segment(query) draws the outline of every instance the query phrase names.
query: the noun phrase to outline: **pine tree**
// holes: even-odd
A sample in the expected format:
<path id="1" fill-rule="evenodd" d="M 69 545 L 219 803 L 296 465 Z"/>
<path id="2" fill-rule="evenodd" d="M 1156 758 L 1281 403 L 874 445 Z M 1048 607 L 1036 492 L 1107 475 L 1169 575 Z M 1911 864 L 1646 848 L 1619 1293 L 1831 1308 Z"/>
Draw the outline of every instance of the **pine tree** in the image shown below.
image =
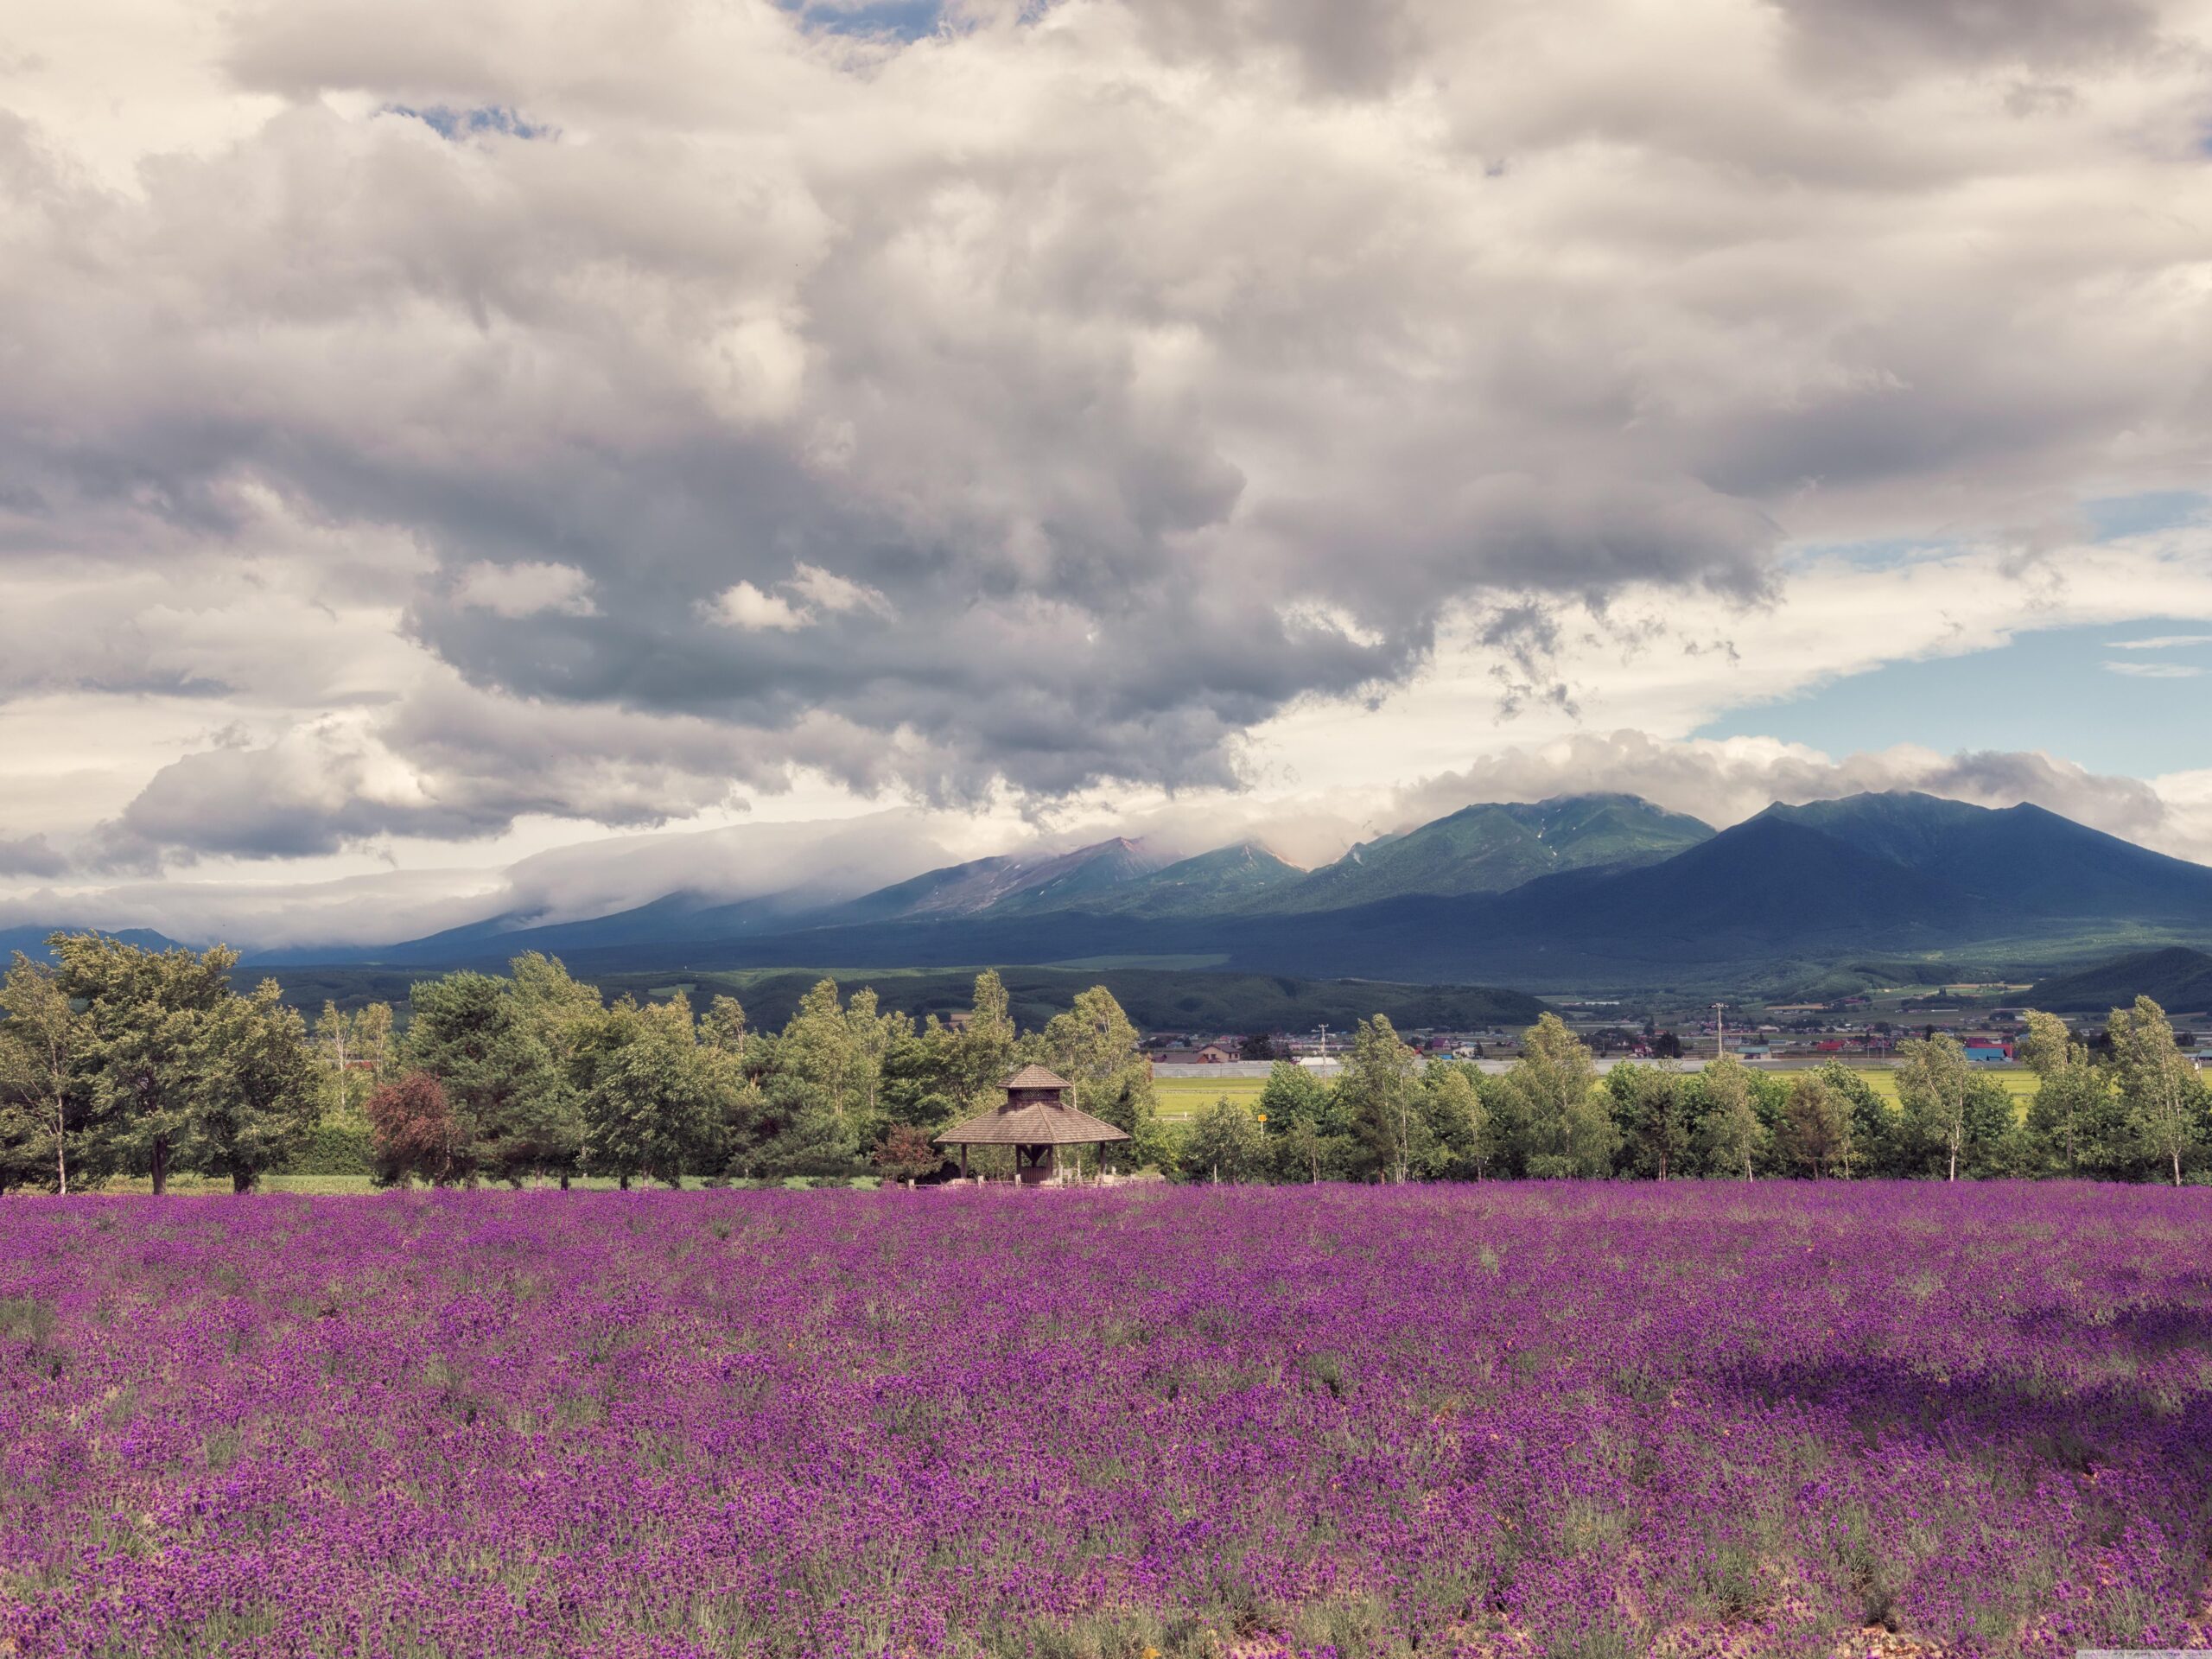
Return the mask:
<path id="1" fill-rule="evenodd" d="M 156 952 L 97 934 L 56 934 L 49 943 L 58 959 L 57 985 L 62 994 L 82 1007 L 86 1040 L 75 1065 L 86 1090 L 99 1157 L 127 1172 L 149 1175 L 156 1195 L 165 1194 L 170 1173 L 188 1169 L 181 1158 L 200 1094 L 197 1065 L 207 1058 L 200 1046 L 200 1029 L 222 1003 L 235 995 L 228 978 L 238 956 L 222 945 L 198 954 L 182 947 Z"/>
<path id="2" fill-rule="evenodd" d="M 466 969 L 415 985 L 410 999 L 412 1016 L 400 1060 L 405 1070 L 427 1072 L 438 1079 L 451 1112 L 455 1133 L 467 1150 L 456 1160 L 484 1176 L 518 1185 L 532 1174 L 567 1175 L 582 1142 L 580 1105 L 571 1077 L 546 1046 L 548 998 L 525 1003 L 509 982 Z"/>
<path id="3" fill-rule="evenodd" d="M 188 1062 L 193 1071 L 190 1103 L 178 1153 L 183 1167 L 231 1180 L 234 1192 L 248 1192 L 303 1147 L 321 1120 L 323 1090 L 303 1019 L 283 1001 L 277 982 L 264 978 L 251 994 L 221 998 L 194 1030 Z"/>

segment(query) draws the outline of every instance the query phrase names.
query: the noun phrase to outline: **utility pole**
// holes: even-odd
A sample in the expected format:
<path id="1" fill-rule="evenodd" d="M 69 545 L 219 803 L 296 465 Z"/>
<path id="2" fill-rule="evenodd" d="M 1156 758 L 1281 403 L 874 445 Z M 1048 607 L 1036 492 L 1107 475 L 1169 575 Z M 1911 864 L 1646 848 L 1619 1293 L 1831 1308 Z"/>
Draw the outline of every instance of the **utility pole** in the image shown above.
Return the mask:
<path id="1" fill-rule="evenodd" d="M 1725 1058 L 1725 1015 L 1723 1004 L 1717 1002 L 1711 1006 L 1715 1015 L 1716 1060 Z"/>
<path id="2" fill-rule="evenodd" d="M 1324 1023 L 1317 1027 L 1317 1035 L 1319 1039 L 1320 1050 L 1320 1056 L 1325 1061 L 1328 1054 L 1327 1039 L 1329 1027 Z"/>

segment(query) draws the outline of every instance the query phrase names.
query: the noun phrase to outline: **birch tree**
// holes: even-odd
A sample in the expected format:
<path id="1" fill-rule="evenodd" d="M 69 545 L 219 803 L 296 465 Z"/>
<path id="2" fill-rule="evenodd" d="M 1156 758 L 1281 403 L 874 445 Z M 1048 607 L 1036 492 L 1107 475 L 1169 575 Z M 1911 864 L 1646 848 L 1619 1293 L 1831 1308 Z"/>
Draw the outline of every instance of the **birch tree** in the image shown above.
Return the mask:
<path id="1" fill-rule="evenodd" d="M 49 1136 L 56 1192 L 66 1196 L 69 1190 L 68 1139 L 72 1109 L 79 1109 L 80 1093 L 71 1070 L 86 1038 L 83 1023 L 52 969 L 18 952 L 0 988 L 0 1093 L 20 1116 L 26 1132 L 22 1137 L 24 1164 L 46 1154 L 40 1144 Z"/>
<path id="2" fill-rule="evenodd" d="M 1597 1071 L 1589 1051 L 1556 1014 L 1547 1013 L 1522 1034 L 1522 1055 L 1507 1075 L 1506 1084 L 1516 1100 L 1515 1116 L 1528 1142 L 1527 1169 L 1532 1176 L 1559 1177 L 1607 1173 L 1616 1138 L 1611 1116 L 1597 1096 Z"/>
<path id="3" fill-rule="evenodd" d="M 2170 1167 L 2173 1185 L 2182 1185 L 2183 1157 L 2196 1141 L 2201 1090 L 2192 1065 L 2179 1051 L 2163 1007 L 2145 995 L 2129 1009 L 2113 1009 L 2108 1024 L 2120 1095 L 2134 1128 L 2146 1152 Z"/>
<path id="4" fill-rule="evenodd" d="M 1968 1109 L 1974 1077 L 1973 1065 L 1957 1039 L 1946 1032 L 1925 1039 L 1908 1039 L 1899 1046 L 1898 1092 L 1906 1121 L 1925 1144 L 1935 1147 L 1944 1162 L 1948 1181 L 1955 1181 L 1968 1136 Z"/>

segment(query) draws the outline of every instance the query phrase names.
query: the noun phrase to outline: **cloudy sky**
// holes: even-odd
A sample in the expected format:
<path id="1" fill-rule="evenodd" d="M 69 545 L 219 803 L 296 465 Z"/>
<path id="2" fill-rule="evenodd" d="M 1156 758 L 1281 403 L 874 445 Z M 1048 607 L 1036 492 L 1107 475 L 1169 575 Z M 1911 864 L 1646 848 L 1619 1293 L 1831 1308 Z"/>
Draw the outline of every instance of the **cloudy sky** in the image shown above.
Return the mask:
<path id="1" fill-rule="evenodd" d="M 1126 829 L 1188 849 L 1256 833 L 1297 859 L 1470 800 L 1618 787 L 1726 823 L 1780 798 L 1909 785 L 1996 804 L 2031 798 L 2173 853 L 2212 856 L 2212 0 L 909 0 L 862 6 L 734 0 L 15 1 L 0 38 L 0 920 L 135 922 L 251 943 L 397 937 L 516 905 L 576 914 L 678 887 L 866 886 L 950 857 Z"/>

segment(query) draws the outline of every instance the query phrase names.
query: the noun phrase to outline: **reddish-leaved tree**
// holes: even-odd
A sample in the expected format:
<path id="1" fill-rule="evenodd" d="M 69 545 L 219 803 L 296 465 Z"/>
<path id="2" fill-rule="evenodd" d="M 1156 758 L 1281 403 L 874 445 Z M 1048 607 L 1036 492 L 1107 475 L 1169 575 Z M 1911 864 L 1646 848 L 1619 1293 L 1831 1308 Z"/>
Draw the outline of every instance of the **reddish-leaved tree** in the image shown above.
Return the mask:
<path id="1" fill-rule="evenodd" d="M 411 1177 L 440 1185 L 472 1179 L 476 1173 L 469 1141 L 456 1123 L 444 1089 L 435 1075 L 416 1071 L 373 1091 L 364 1104 L 371 1125 L 376 1181 L 380 1185 L 395 1185 Z"/>
<path id="2" fill-rule="evenodd" d="M 925 1130 L 905 1125 L 893 1126 L 874 1153 L 874 1162 L 887 1176 L 895 1179 L 910 1179 L 931 1173 L 939 1167 L 945 1154 L 931 1142 Z"/>

